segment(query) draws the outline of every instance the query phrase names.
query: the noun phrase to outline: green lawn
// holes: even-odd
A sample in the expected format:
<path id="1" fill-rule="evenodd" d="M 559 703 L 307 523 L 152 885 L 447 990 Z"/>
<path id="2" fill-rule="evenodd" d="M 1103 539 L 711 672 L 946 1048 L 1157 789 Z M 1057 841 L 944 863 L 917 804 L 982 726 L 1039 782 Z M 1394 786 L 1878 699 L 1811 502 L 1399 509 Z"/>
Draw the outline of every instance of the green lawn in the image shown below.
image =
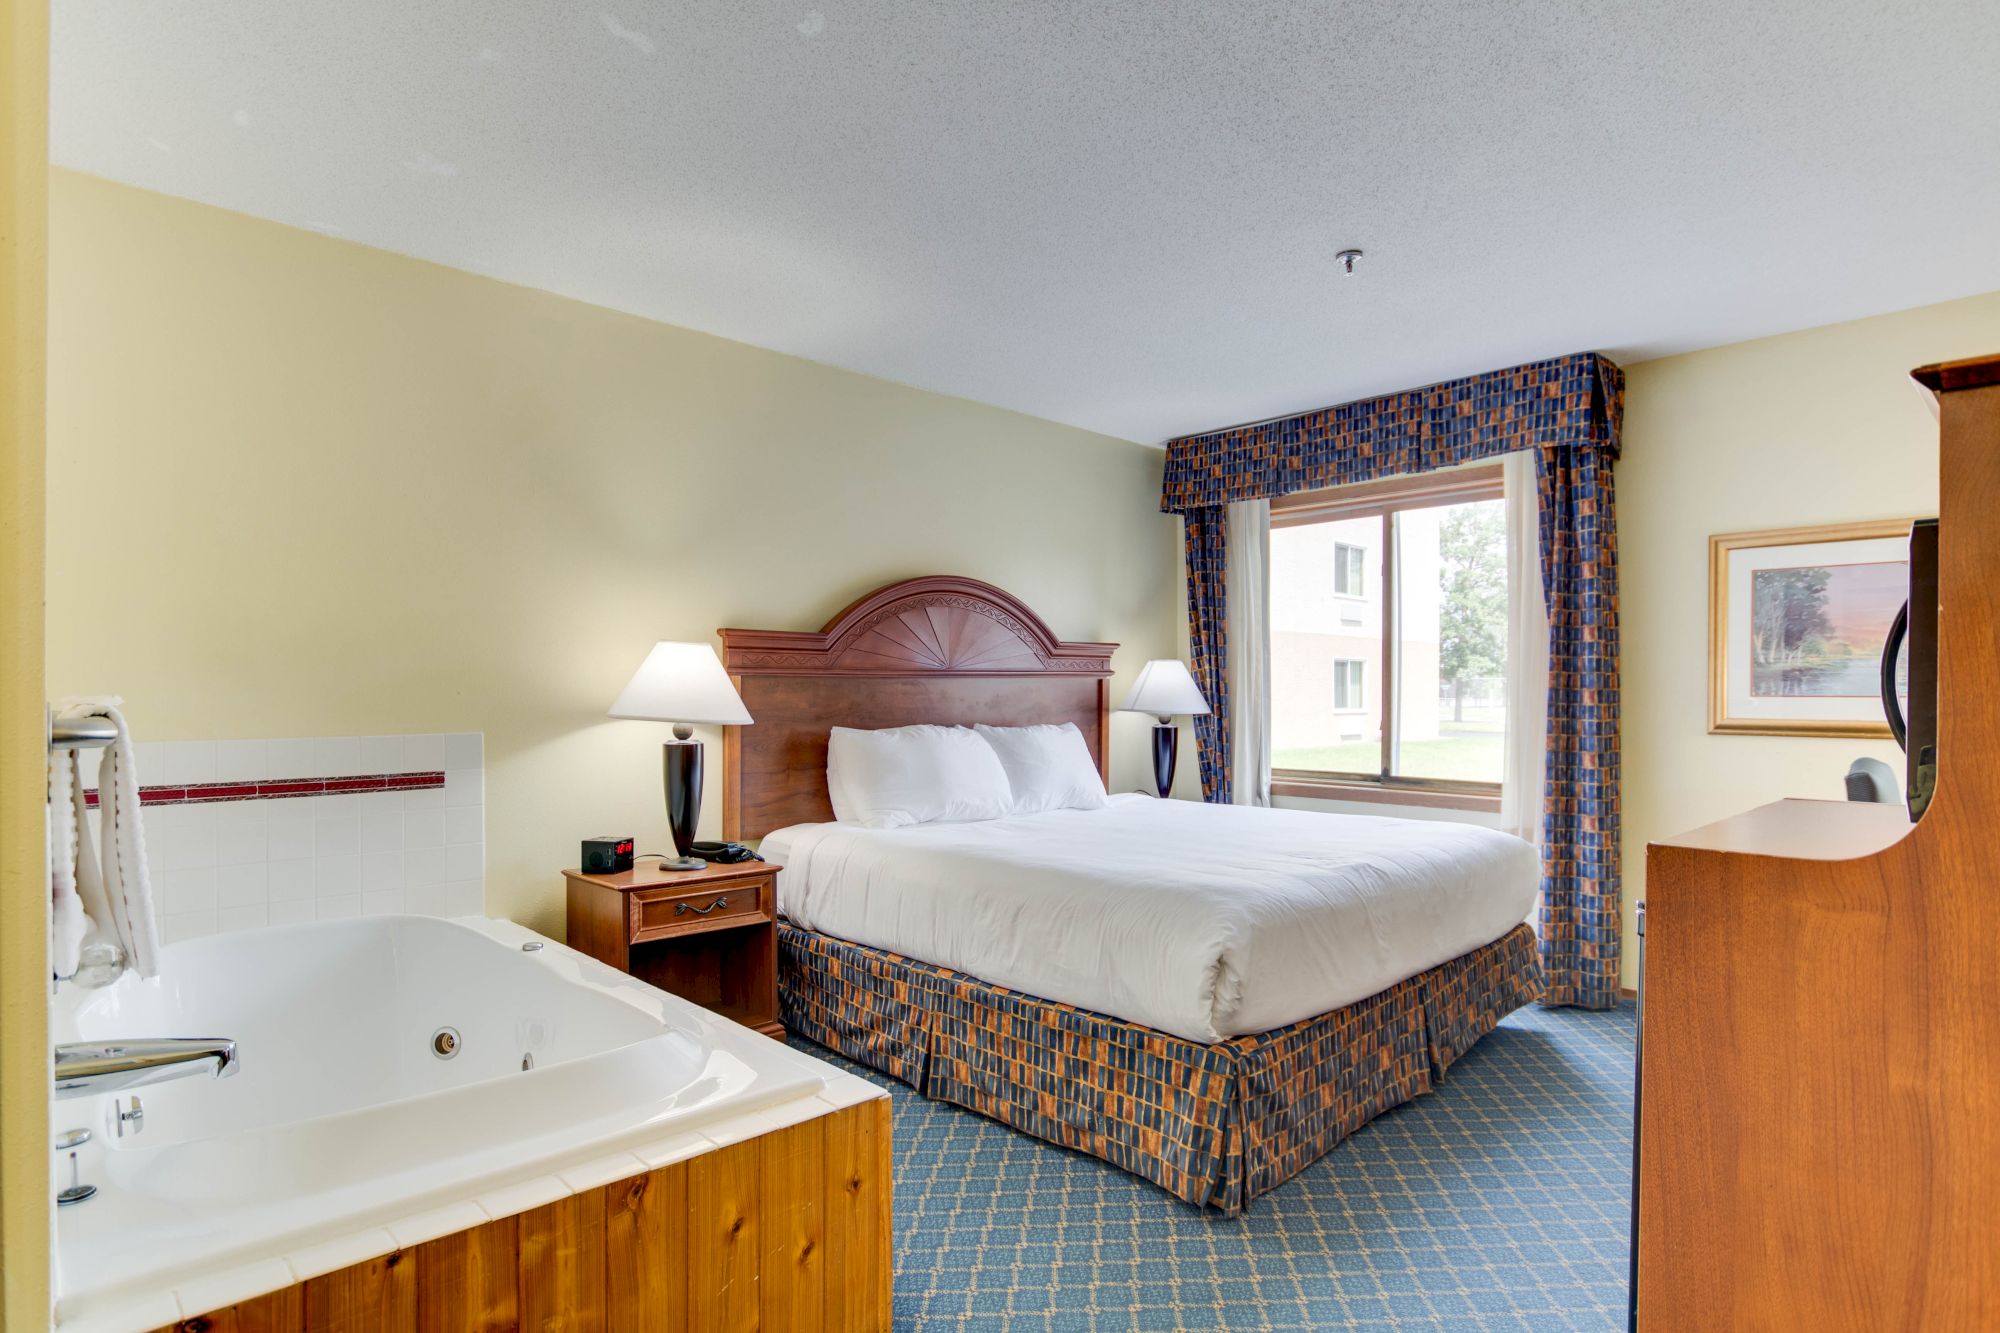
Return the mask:
<path id="1" fill-rule="evenodd" d="M 1403 743 L 1400 776 L 1455 780 L 1500 781 L 1503 762 L 1504 736 L 1499 730 L 1465 732 L 1433 740 Z M 1273 755 L 1273 767 L 1322 771 L 1373 774 L 1379 769 L 1381 752 L 1378 742 L 1369 741 L 1330 746 L 1276 750 Z"/>

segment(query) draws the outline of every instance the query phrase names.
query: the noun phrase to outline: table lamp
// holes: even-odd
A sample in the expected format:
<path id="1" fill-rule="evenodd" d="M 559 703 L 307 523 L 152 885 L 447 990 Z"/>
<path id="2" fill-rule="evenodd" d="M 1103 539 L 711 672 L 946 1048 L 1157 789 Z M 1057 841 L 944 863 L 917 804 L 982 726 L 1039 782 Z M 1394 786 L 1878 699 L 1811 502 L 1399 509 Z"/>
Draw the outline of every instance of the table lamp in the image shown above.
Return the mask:
<path id="1" fill-rule="evenodd" d="M 1120 711 L 1148 713 L 1158 718 L 1153 733 L 1153 754 L 1156 784 L 1161 798 L 1169 796 L 1175 774 L 1179 728 L 1172 718 L 1177 715 L 1206 715 L 1210 709 L 1186 666 L 1176 658 L 1146 662 Z"/>
<path id="2" fill-rule="evenodd" d="M 673 722 L 673 738 L 663 744 L 663 770 L 666 808 L 679 860 L 663 862 L 663 870 L 698 870 L 707 863 L 690 855 L 700 811 L 703 777 L 703 745 L 692 736 L 692 724 L 745 725 L 753 722 L 712 648 L 704 643 L 657 642 L 612 706 L 610 717 Z"/>

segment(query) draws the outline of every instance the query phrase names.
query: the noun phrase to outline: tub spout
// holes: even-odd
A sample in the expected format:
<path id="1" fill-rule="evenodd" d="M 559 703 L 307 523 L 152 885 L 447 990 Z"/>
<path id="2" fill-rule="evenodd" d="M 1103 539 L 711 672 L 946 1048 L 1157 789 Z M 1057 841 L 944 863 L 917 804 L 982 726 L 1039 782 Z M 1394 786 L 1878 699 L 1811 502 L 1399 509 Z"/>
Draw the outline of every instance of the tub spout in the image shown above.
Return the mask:
<path id="1" fill-rule="evenodd" d="M 58 1044 L 54 1052 L 54 1088 L 57 1099 L 91 1095 L 207 1073 L 217 1078 L 233 1075 L 241 1064 L 234 1040 L 215 1038 L 181 1038 L 173 1039 L 134 1039 L 97 1043 Z"/>

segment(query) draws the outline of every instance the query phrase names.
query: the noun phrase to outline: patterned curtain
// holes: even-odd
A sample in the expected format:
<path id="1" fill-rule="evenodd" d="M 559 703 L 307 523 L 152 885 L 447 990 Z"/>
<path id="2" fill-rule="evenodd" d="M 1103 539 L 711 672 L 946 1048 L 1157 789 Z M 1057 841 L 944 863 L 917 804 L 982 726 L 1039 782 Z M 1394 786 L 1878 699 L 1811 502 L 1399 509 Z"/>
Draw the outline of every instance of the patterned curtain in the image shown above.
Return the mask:
<path id="1" fill-rule="evenodd" d="M 1229 715 L 1227 618 L 1226 595 L 1227 506 L 1220 504 L 1184 511 L 1184 547 L 1191 650 L 1191 672 L 1211 711 L 1194 719 L 1204 801 L 1229 805 L 1233 800 Z"/>
<path id="2" fill-rule="evenodd" d="M 1550 624 L 1549 750 L 1544 797 L 1541 949 L 1550 984 L 1548 1003 L 1600 1008 L 1617 1004 L 1620 969 L 1619 693 L 1616 546 L 1612 464 L 1618 456 L 1623 400 L 1623 372 L 1600 355 L 1577 354 L 1279 420 L 1174 440 L 1168 447 L 1161 509 L 1183 516 L 1193 673 L 1214 710 L 1196 726 L 1205 799 L 1225 803 L 1231 798 L 1226 696 L 1225 508 L 1229 502 L 1414 474 L 1531 448 L 1536 454 L 1541 516 L 1540 548 Z"/>

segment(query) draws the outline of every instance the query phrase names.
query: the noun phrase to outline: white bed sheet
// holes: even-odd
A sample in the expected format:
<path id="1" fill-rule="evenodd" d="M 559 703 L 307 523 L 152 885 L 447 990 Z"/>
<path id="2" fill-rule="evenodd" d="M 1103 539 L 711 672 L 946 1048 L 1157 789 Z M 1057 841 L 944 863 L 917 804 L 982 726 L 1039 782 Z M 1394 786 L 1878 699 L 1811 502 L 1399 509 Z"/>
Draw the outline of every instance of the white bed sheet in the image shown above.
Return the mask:
<path id="1" fill-rule="evenodd" d="M 1500 938 L 1527 918 L 1538 888 L 1539 855 L 1519 838 L 1474 825 L 1203 804 L 1125 795 L 1100 810 L 1063 810 L 984 821 L 873 830 L 838 824 L 795 825 L 767 836 L 760 850 L 777 865 L 780 908 L 798 926 L 955 969 L 996 984 L 1207 1042 L 1269 1030 L 1370 997 L 1396 982 Z"/>

